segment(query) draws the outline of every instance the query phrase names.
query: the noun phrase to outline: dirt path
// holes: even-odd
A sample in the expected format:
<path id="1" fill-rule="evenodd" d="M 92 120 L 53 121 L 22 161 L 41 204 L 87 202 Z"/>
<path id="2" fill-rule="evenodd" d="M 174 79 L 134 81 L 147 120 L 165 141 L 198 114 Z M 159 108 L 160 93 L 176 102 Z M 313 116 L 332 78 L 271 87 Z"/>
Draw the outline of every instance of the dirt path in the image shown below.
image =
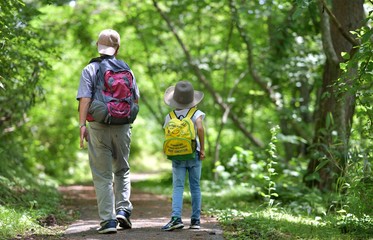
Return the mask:
<path id="1" fill-rule="evenodd" d="M 67 186 L 59 188 L 70 208 L 74 208 L 80 212 L 80 219 L 70 225 L 61 239 L 70 239 L 74 240 L 81 239 L 91 240 L 102 239 L 148 240 L 153 239 L 160 239 L 164 240 L 171 239 L 181 239 L 185 240 L 190 239 L 200 240 L 204 239 L 219 240 L 224 239 L 220 228 L 216 219 L 204 216 L 201 219 L 201 230 L 189 230 L 188 228 L 190 221 L 189 216 L 191 207 L 184 203 L 183 218 L 185 229 L 166 232 L 159 229 L 168 222 L 171 209 L 171 201 L 166 197 L 143 192 L 133 189 L 131 198 L 134 208 L 131 218 L 133 228 L 129 230 L 119 230 L 117 234 L 98 234 L 96 230 L 99 224 L 94 188 L 91 186 Z"/>

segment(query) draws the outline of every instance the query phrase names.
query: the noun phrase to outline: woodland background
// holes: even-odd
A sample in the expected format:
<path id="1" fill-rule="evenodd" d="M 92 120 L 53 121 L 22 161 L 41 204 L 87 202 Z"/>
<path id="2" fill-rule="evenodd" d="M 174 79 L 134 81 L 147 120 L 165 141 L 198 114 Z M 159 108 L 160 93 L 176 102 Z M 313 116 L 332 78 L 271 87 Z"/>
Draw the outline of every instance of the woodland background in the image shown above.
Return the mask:
<path id="1" fill-rule="evenodd" d="M 296 203 L 294 209 L 316 213 L 337 212 L 344 219 L 365 219 L 363 224 L 371 223 L 373 189 L 372 166 L 372 76 L 373 72 L 372 27 L 372 2 L 361 0 L 261 0 L 255 1 L 233 0 L 138 1 L 54 0 L 8 0 L 0 3 L 0 63 L 0 165 L 1 205 L 6 206 L 17 192 L 28 190 L 21 184 L 32 179 L 39 185 L 45 184 L 53 186 L 88 181 L 90 177 L 86 149 L 79 149 L 79 135 L 76 93 L 82 68 L 97 54 L 95 45 L 99 32 L 106 28 L 116 29 L 121 35 L 121 46 L 118 57 L 126 61 L 135 73 L 141 93 L 140 112 L 132 130 L 131 162 L 133 171 L 154 172 L 168 170 L 169 163 L 162 154 L 163 118 L 171 110 L 163 103 L 163 94 L 166 88 L 180 80 L 191 80 L 195 89 L 204 91 L 205 97 L 199 107 L 208 115 L 205 122 L 207 159 L 203 162 L 203 178 L 212 186 L 239 187 L 267 203 L 269 207 Z"/>

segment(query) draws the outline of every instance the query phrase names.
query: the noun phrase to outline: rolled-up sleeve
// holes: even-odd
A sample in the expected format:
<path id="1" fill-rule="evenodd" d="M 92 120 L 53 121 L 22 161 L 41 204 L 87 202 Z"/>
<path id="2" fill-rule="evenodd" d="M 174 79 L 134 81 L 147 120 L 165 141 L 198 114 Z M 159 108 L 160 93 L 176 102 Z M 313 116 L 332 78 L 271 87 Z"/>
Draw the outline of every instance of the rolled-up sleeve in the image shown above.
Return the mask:
<path id="1" fill-rule="evenodd" d="M 131 69 L 131 73 L 133 77 L 133 84 L 135 91 L 135 100 L 138 100 L 140 97 L 140 93 L 139 89 L 137 85 L 136 78 L 133 72 L 132 71 Z"/>
<path id="2" fill-rule="evenodd" d="M 81 74 L 79 86 L 76 98 L 77 98 L 78 101 L 81 98 L 91 98 L 93 94 L 93 85 L 94 79 L 96 75 L 97 67 L 94 63 L 92 63 L 88 65 L 83 69 Z"/>

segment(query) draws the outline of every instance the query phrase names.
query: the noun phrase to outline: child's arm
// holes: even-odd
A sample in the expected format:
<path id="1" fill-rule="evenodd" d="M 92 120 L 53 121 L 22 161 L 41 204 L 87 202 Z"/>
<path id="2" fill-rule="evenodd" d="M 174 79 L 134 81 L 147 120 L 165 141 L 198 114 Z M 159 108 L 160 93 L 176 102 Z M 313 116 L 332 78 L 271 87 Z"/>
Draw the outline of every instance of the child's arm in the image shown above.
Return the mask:
<path id="1" fill-rule="evenodd" d="M 196 124 L 197 130 L 200 146 L 200 158 L 202 161 L 205 157 L 204 140 L 204 129 L 203 125 L 202 116 L 201 116 L 197 119 L 196 120 Z"/>

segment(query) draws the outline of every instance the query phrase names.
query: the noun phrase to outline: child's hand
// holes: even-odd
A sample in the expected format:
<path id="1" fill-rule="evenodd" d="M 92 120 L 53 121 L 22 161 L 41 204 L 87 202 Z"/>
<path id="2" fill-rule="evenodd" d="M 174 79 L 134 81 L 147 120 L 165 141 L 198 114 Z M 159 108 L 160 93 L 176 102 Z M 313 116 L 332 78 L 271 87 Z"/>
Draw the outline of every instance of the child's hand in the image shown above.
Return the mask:
<path id="1" fill-rule="evenodd" d="M 199 155 L 201 161 L 202 160 L 205 158 L 205 151 L 203 150 L 200 151 L 200 157 Z"/>

